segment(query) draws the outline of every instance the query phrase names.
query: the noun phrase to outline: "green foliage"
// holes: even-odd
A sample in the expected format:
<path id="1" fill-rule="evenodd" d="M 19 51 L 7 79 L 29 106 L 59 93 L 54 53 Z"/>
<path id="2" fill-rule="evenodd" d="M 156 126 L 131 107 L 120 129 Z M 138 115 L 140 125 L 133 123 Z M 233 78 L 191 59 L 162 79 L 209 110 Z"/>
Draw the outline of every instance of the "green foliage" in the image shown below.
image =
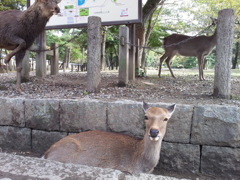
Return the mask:
<path id="1" fill-rule="evenodd" d="M 74 62 L 79 63 L 82 58 L 84 58 L 86 61 L 86 53 L 81 50 L 84 49 L 86 50 L 87 46 L 87 38 L 86 29 L 77 30 L 75 29 L 64 29 L 60 30 L 51 30 L 47 31 L 47 46 L 50 47 L 50 44 L 53 43 L 57 43 L 59 48 L 59 56 L 62 61 L 65 57 L 65 50 L 66 48 L 70 48 L 71 50 L 71 55 L 70 53 L 71 61 L 72 62 Z"/>
<path id="2" fill-rule="evenodd" d="M 6 10 L 15 9 L 23 10 L 24 8 L 25 6 L 26 8 L 26 0 L 1 0 L 0 3 L 0 11 Z"/>
<path id="3" fill-rule="evenodd" d="M 146 77 L 147 71 L 146 73 L 146 69 L 138 68 L 136 68 L 136 72 L 138 77 Z"/>

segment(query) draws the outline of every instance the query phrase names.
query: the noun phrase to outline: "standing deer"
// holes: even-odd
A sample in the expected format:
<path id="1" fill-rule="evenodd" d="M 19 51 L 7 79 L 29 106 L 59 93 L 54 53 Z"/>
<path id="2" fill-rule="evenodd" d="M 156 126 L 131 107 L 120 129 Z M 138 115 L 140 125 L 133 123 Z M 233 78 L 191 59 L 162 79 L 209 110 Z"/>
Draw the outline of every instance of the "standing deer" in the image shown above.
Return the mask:
<path id="1" fill-rule="evenodd" d="M 157 107 L 148 107 L 149 104 L 143 103 L 143 107 L 145 112 L 145 117 L 146 131 L 143 139 L 141 140 L 125 135 L 110 132 L 94 131 L 83 132 L 65 137 L 51 146 L 44 154 L 43 158 L 67 163 L 71 163 L 106 168 L 116 169 L 133 174 L 150 173 L 159 162 L 161 145 L 163 138 L 165 134 L 168 121 L 175 109 L 175 104 L 165 109 Z"/>
<path id="2" fill-rule="evenodd" d="M 161 71 L 162 63 L 165 61 L 171 73 L 172 77 L 176 78 L 175 77 L 170 66 L 171 59 L 177 54 L 184 56 L 193 56 L 197 57 L 198 61 L 199 73 L 199 80 L 204 80 L 203 71 L 205 62 L 205 58 L 213 49 L 216 45 L 217 30 L 215 30 L 214 34 L 211 36 L 198 36 L 194 37 L 178 34 L 173 34 L 164 38 L 163 42 L 163 46 L 165 51 L 164 55 L 160 58 L 159 72 L 158 76 L 160 77 L 161 75 Z"/>
<path id="3" fill-rule="evenodd" d="M 53 14 L 57 14 L 61 11 L 57 4 L 62 0 L 36 0 L 33 5 L 30 6 L 26 11 L 12 10 L 4 11 L 0 12 L 0 48 L 4 48 L 8 50 L 12 50 L 12 52 L 6 55 L 4 59 L 7 64 L 15 54 L 16 59 L 17 75 L 16 89 L 22 92 L 21 83 L 21 79 L 22 61 L 25 55 L 26 50 L 32 45 L 35 39 L 44 29 L 48 21 Z"/>

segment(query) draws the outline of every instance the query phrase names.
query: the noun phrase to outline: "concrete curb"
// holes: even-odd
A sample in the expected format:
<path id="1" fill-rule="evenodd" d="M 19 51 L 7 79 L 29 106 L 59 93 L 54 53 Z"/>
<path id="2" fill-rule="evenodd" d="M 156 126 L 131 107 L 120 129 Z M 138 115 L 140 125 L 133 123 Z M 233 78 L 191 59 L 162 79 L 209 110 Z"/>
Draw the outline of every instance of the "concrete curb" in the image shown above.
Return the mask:
<path id="1" fill-rule="evenodd" d="M 162 176 L 158 176 L 150 174 L 142 174 L 138 177 L 124 174 L 120 171 L 111 169 L 105 169 L 94 167 L 90 167 L 81 165 L 67 164 L 62 163 L 43 159 L 30 157 L 26 157 L 4 153 L 0 153 L 0 180 L 60 180 L 118 180 L 178 180 L 180 179 L 170 177 Z"/>

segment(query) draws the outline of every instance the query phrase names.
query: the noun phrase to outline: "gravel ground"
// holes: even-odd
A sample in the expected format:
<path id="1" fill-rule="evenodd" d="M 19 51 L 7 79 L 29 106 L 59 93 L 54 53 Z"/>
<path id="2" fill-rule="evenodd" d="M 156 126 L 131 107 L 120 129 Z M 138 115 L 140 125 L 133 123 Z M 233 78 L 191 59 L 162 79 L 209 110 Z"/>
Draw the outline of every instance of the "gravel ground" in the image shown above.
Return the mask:
<path id="1" fill-rule="evenodd" d="M 29 82 L 21 83 L 25 93 L 20 93 L 15 90 L 16 73 L 14 72 L 0 74 L 0 96 L 15 98 L 19 97 L 32 99 L 41 98 L 70 99 L 91 98 L 100 99 L 109 101 L 121 99 L 128 99 L 137 101 L 156 102 L 176 103 L 187 104 L 219 104 L 240 105 L 240 77 L 232 77 L 232 98 L 229 100 L 212 98 L 213 86 L 213 76 L 209 75 L 204 77 L 208 80 L 202 81 L 198 80 L 197 70 L 194 70 L 195 74 L 185 75 L 183 70 L 177 74 L 176 80 L 168 75 L 164 75 L 161 79 L 157 77 L 155 72 L 144 78 L 136 78 L 135 82 L 131 82 L 125 87 L 118 87 L 118 74 L 116 71 L 108 72 L 102 72 L 101 89 L 100 93 L 95 93 L 89 94 L 86 90 L 86 72 L 76 72 L 60 73 L 59 75 L 53 76 L 48 75 L 44 78 L 38 78 L 32 71 Z"/>

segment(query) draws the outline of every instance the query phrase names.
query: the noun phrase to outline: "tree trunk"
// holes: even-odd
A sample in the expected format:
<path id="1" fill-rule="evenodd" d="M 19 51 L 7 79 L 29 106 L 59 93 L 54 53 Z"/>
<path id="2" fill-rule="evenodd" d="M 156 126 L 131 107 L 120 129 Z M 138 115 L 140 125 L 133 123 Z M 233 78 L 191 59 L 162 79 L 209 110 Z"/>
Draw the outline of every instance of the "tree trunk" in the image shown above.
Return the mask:
<path id="1" fill-rule="evenodd" d="M 234 13 L 233 9 L 225 9 L 220 11 L 219 10 L 218 18 L 217 35 L 216 56 L 215 72 L 214 83 L 214 90 L 213 94 L 215 97 L 226 98 L 230 98 L 231 90 L 231 70 L 232 48 L 233 41 L 234 17 Z"/>
<path id="2" fill-rule="evenodd" d="M 236 69 L 238 64 L 237 61 L 238 63 L 239 51 L 240 51 L 239 42 L 236 42 L 236 49 L 235 56 L 233 60 L 233 64 L 232 62 L 233 66 L 232 64 L 232 69 Z"/>
<path id="3" fill-rule="evenodd" d="M 160 3 L 166 1 L 164 0 L 148 0 L 144 6 L 143 8 L 142 15 L 142 20 L 143 20 L 141 24 L 136 24 L 136 42 L 138 38 L 140 41 L 140 46 L 144 46 L 145 44 L 145 26 L 147 21 L 151 15 L 157 8 L 159 4 Z M 143 50 L 141 47 L 139 50 L 139 58 L 141 63 L 141 67 L 144 68 L 144 62 L 141 61 L 142 57 L 142 54 Z"/>

